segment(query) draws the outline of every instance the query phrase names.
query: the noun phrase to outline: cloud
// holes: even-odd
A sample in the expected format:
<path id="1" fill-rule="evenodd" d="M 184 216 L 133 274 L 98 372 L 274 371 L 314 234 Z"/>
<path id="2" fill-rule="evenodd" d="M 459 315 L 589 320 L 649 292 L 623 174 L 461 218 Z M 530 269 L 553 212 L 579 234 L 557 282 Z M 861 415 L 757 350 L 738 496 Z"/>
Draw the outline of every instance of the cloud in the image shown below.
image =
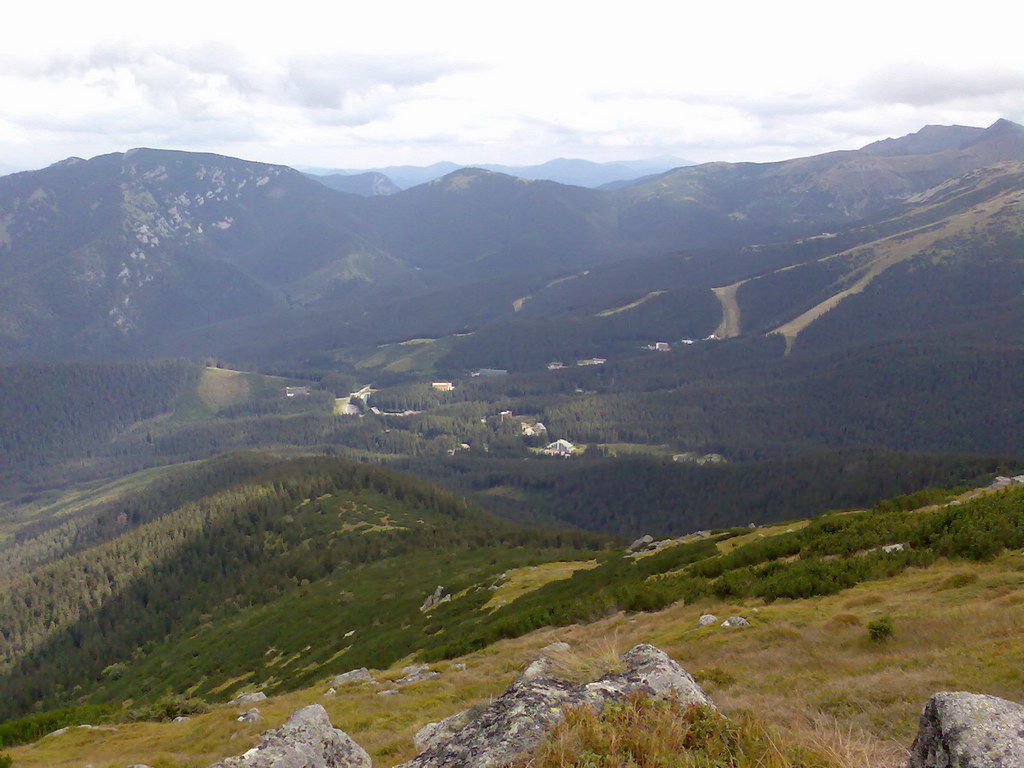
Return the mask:
<path id="1" fill-rule="evenodd" d="M 906 63 L 889 65 L 861 81 L 858 91 L 863 98 L 881 104 L 904 104 L 914 106 L 928 106 L 968 101 L 1014 93 L 1024 96 L 1024 70 L 1015 70 L 1008 68 L 992 68 L 968 70 L 955 70 Z"/>
<path id="2" fill-rule="evenodd" d="M 156 113 L 169 125 L 202 122 L 275 119 L 290 111 L 292 119 L 330 125 L 360 125 L 386 117 L 395 104 L 414 97 L 417 89 L 452 74 L 473 71 L 473 65 L 436 56 L 352 54 L 322 55 L 294 55 L 278 58 L 246 55 L 228 46 L 208 44 L 199 46 L 143 48 L 108 44 L 79 55 L 65 55 L 41 61 L 8 58 L 0 61 L 5 78 L 32 82 L 36 97 L 20 100 L 20 108 L 0 107 L 7 120 L 33 127 L 52 121 L 54 129 L 70 129 L 77 119 L 83 130 L 108 129 L 108 122 L 97 117 L 114 104 L 135 123 L 139 114 Z M 68 117 L 52 117 L 65 112 Z"/>

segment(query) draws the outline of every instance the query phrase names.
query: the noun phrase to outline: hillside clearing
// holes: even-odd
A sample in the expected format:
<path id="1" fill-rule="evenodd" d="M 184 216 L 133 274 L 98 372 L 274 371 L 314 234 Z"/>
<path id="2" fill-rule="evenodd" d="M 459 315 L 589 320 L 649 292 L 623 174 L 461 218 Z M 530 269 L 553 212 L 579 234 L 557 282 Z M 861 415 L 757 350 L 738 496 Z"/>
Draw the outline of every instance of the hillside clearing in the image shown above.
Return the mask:
<path id="1" fill-rule="evenodd" d="M 510 603 L 519 597 L 552 582 L 568 578 L 577 571 L 596 567 L 598 563 L 595 559 L 586 561 L 554 562 L 510 570 L 504 574 L 504 579 L 487 603 L 482 606 L 482 610 L 493 610 L 503 605 Z"/>
<path id="2" fill-rule="evenodd" d="M 736 293 L 739 287 L 749 281 L 743 280 L 726 286 L 713 288 L 712 291 L 722 304 L 722 320 L 713 335 L 720 339 L 734 338 L 741 333 L 740 310 L 736 297 Z"/>
<path id="3" fill-rule="evenodd" d="M 665 293 L 665 290 L 653 290 L 640 298 L 621 306 L 604 310 L 596 313 L 595 317 L 605 317 L 620 313 L 637 307 L 649 300 Z"/>

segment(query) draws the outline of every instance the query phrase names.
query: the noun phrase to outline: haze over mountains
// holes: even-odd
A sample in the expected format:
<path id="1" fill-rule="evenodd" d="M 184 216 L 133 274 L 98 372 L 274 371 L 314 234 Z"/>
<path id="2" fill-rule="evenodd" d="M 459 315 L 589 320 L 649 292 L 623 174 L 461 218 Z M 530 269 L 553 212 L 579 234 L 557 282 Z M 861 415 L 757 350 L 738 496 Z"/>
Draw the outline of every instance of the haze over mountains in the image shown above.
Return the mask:
<path id="1" fill-rule="evenodd" d="M 525 180 L 482 169 L 463 169 L 400 193 L 372 198 L 335 192 L 289 168 L 211 155 L 143 149 L 85 160 L 71 159 L 42 170 L 0 177 L 0 348 L 8 359 L 150 354 L 159 349 L 188 354 L 216 353 L 216 335 L 197 331 L 231 321 L 267 319 L 277 339 L 306 332 L 304 324 L 325 324 L 362 341 L 414 334 L 416 298 L 442 292 L 421 319 L 432 334 L 467 330 L 508 313 L 516 297 L 532 297 L 520 305 L 535 313 L 542 304 L 535 291 L 554 279 L 613 262 L 631 263 L 685 251 L 731 249 L 731 255 L 691 256 L 685 268 L 687 286 L 707 290 L 759 272 L 762 256 L 737 248 L 830 233 L 978 168 L 1024 158 L 1024 128 L 1003 119 L 986 129 L 932 126 L 910 136 L 845 151 L 775 163 L 715 163 L 678 168 L 613 191 Z M 459 297 L 443 296 L 473 283 L 481 287 Z M 395 301 L 405 322 L 393 323 Z M 788 267 L 788 256 L 768 267 Z M 648 290 L 662 289 L 657 277 Z"/>
<path id="2" fill-rule="evenodd" d="M 405 189 L 425 183 L 466 167 L 476 167 L 522 178 L 553 181 L 564 184 L 587 187 L 619 186 L 644 176 L 652 175 L 693 163 L 677 158 L 665 156 L 631 161 L 596 162 L 579 159 L 557 158 L 538 165 L 518 166 L 485 163 L 467 166 L 449 162 L 441 162 L 426 166 L 392 166 L 363 170 L 335 170 L 313 169 L 308 172 L 312 177 L 333 188 L 365 195 L 391 194 L 399 189 Z M 376 186 L 365 186 L 371 174 Z M 388 182 L 395 188 L 389 192 Z"/>

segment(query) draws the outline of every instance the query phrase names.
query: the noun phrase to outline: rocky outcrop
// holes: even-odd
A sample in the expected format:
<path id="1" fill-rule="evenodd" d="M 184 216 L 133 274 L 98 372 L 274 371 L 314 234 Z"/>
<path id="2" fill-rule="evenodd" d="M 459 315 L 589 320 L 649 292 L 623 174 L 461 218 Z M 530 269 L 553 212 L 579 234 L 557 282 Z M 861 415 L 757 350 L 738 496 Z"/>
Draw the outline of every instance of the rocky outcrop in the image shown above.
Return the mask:
<path id="1" fill-rule="evenodd" d="M 567 708 L 584 705 L 600 708 L 607 702 L 638 692 L 654 697 L 672 697 L 684 702 L 715 706 L 689 674 L 663 652 L 650 645 L 642 644 L 635 647 L 621 657 L 625 671 L 605 676 L 588 684 L 577 686 L 555 677 L 553 662 L 546 657 L 539 658 L 526 667 L 507 690 L 495 701 L 475 713 L 468 722 L 448 737 L 444 737 L 440 723 L 423 736 L 423 741 L 432 745 L 401 768 L 490 768 L 511 763 L 537 746 L 552 727 L 561 721 Z"/>
<path id="2" fill-rule="evenodd" d="M 990 485 L 983 489 L 985 491 L 997 491 L 1015 485 L 1024 484 L 1024 475 L 1019 475 L 1013 477 L 997 476 Z"/>
<path id="3" fill-rule="evenodd" d="M 331 679 L 329 685 L 335 688 L 352 683 L 375 682 L 367 667 L 355 669 L 338 675 Z"/>
<path id="4" fill-rule="evenodd" d="M 746 627 L 750 626 L 749 621 L 743 617 L 739 616 L 733 616 L 724 620 L 721 624 L 721 626 L 726 628 L 739 627 Z"/>
<path id="5" fill-rule="evenodd" d="M 631 543 L 626 550 L 627 553 L 633 553 L 645 550 L 653 544 L 654 540 L 651 535 L 644 535 Z"/>
<path id="6" fill-rule="evenodd" d="M 344 732 L 333 727 L 322 705 L 314 704 L 295 711 L 284 725 L 262 735 L 257 746 L 240 755 L 224 759 L 209 768 L 371 768 L 370 756 Z"/>
<path id="7" fill-rule="evenodd" d="M 961 692 L 940 692 L 931 697 L 925 706 L 920 718 L 918 732 L 912 746 L 907 768 L 1008 768 L 1012 766 L 1024 766 L 1024 709 L 1021 705 L 992 696 Z"/>
<path id="8" fill-rule="evenodd" d="M 438 585 L 433 593 L 426 598 L 420 609 L 421 611 L 426 612 L 436 607 L 440 604 L 451 601 L 451 595 L 446 593 L 443 586 Z"/>
<path id="9" fill-rule="evenodd" d="M 395 681 L 395 685 L 403 686 L 424 681 L 438 679 L 440 676 L 439 672 L 431 671 L 427 665 L 410 665 L 403 668 L 403 677 Z"/>
<path id="10" fill-rule="evenodd" d="M 258 708 L 252 708 L 235 718 L 237 721 L 243 723 L 252 723 L 257 722 L 262 719 Z"/>
<path id="11" fill-rule="evenodd" d="M 697 623 L 698 627 L 703 627 L 716 624 L 718 620 L 717 616 L 713 614 L 704 614 L 699 618 Z"/>

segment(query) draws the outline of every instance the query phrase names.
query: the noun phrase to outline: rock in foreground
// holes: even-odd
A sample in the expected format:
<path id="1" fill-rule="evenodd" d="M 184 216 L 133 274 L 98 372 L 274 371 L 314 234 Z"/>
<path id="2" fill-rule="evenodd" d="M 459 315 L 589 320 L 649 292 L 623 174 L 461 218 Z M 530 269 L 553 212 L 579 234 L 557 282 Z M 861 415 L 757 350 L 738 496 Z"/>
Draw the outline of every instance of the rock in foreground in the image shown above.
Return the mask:
<path id="1" fill-rule="evenodd" d="M 283 726 L 265 733 L 261 736 L 259 744 L 241 755 L 227 758 L 214 764 L 209 768 L 371 768 L 370 756 L 344 732 L 333 727 L 325 710 L 319 703 L 295 710 Z"/>
<path id="2" fill-rule="evenodd" d="M 424 735 L 433 745 L 408 763 L 401 768 L 490 768 L 509 764 L 538 746 L 549 730 L 562 720 L 566 709 L 586 704 L 598 709 L 608 701 L 620 699 L 634 692 L 640 692 L 655 697 L 673 697 L 685 702 L 715 706 L 691 676 L 663 652 L 651 645 L 641 644 L 622 656 L 625 672 L 605 676 L 588 684 L 577 686 L 555 678 L 552 660 L 542 657 L 530 664 L 498 699 L 478 712 L 469 722 L 443 741 L 436 741 L 433 733 Z"/>
<path id="3" fill-rule="evenodd" d="M 941 692 L 931 697 L 925 706 L 920 719 L 918 733 L 912 746 L 908 768 L 1007 768 L 1024 766 L 1024 709 L 1021 705 L 992 696 L 960 692 Z"/>

